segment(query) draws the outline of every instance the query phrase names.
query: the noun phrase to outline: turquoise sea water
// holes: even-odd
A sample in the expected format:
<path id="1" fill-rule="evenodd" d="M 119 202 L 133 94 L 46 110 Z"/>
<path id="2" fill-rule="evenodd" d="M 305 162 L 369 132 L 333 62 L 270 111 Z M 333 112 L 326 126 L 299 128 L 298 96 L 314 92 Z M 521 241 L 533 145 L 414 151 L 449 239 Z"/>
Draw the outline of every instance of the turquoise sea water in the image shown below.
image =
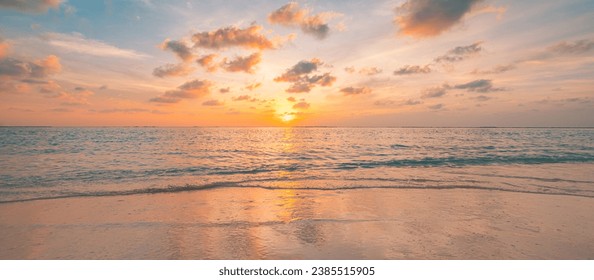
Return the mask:
<path id="1" fill-rule="evenodd" d="M 213 188 L 247 188 L 341 190 L 364 188 L 431 188 L 435 189 L 460 188 L 594 197 L 594 129 L 528 128 L 166 128 L 140 127 L 110 128 L 7 127 L 0 127 L 0 202 L 83 196 L 111 196 L 145 193 L 191 191 L 207 191 Z"/>

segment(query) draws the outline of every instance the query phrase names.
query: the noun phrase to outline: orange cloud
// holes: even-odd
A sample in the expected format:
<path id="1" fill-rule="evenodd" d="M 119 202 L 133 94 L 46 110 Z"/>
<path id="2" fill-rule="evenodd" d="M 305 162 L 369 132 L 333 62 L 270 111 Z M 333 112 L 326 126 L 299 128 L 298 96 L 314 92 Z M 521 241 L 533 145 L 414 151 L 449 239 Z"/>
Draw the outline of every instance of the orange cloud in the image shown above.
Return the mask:
<path id="1" fill-rule="evenodd" d="M 383 70 L 376 67 L 366 67 L 359 70 L 359 73 L 364 75 L 371 76 L 379 74 L 383 72 Z"/>
<path id="2" fill-rule="evenodd" d="M 308 16 L 309 10 L 299 8 L 299 4 L 295 2 L 292 2 L 285 5 L 268 15 L 268 21 L 272 24 L 277 24 L 290 27 L 300 27 L 303 32 L 322 40 L 328 36 L 330 29 L 327 21 L 333 17 L 334 17 L 338 14 L 329 12 Z"/>
<path id="3" fill-rule="evenodd" d="M 252 83 L 254 84 L 250 84 L 246 86 L 246 89 L 250 91 L 251 91 L 258 88 L 263 84 L 259 83 Z"/>
<path id="4" fill-rule="evenodd" d="M 8 42 L 4 42 L 1 37 L 0 40 L 0 59 L 1 59 L 7 56 L 10 48 L 10 44 Z"/>
<path id="5" fill-rule="evenodd" d="M 478 3 L 483 0 L 460 0 L 454 1 L 432 0 L 408 0 L 396 9 L 397 15 L 393 21 L 400 27 L 400 33 L 414 37 L 431 37 L 436 36 L 448 30 L 460 22 L 467 13 Z"/>
<path id="6" fill-rule="evenodd" d="M 209 72 L 214 72 L 216 71 L 218 67 L 214 61 L 217 56 L 217 54 L 207 54 L 209 55 L 205 55 L 196 60 L 196 64 L 197 63 L 204 68 Z"/>
<path id="7" fill-rule="evenodd" d="M 233 60 L 229 61 L 228 62 L 226 58 L 221 65 L 222 68 L 229 72 L 239 72 L 254 73 L 253 67 L 261 62 L 261 53 L 252 53 L 254 54 L 244 57 L 237 57 Z"/>
<path id="8" fill-rule="evenodd" d="M 50 81 L 43 83 L 39 90 L 45 97 L 50 98 L 54 98 L 58 99 L 62 101 L 61 105 L 66 106 L 74 106 L 89 105 L 88 97 L 89 98 L 94 95 L 94 92 L 80 87 L 75 88 L 75 92 L 70 92 L 66 90 L 60 85 L 54 81 Z"/>
<path id="9" fill-rule="evenodd" d="M 294 104 L 292 108 L 295 109 L 308 109 L 310 106 L 310 104 L 304 101 L 300 101 L 302 102 L 299 102 L 295 104 Z"/>
<path id="10" fill-rule="evenodd" d="M 23 61 L 8 57 L 0 60 L 0 78 L 4 77 L 10 79 L 34 79 L 45 78 L 51 75 L 59 73 L 62 67 L 58 56 L 50 55 L 43 59 L 32 62 Z"/>
<path id="11" fill-rule="evenodd" d="M 275 44 L 260 33 L 262 26 L 257 25 L 253 25 L 247 28 L 243 29 L 232 27 L 221 28 L 215 31 L 195 33 L 192 37 L 192 41 L 194 42 L 194 47 L 198 48 L 219 49 L 229 47 L 240 47 L 250 49 L 257 49 L 262 50 L 275 48 Z"/>

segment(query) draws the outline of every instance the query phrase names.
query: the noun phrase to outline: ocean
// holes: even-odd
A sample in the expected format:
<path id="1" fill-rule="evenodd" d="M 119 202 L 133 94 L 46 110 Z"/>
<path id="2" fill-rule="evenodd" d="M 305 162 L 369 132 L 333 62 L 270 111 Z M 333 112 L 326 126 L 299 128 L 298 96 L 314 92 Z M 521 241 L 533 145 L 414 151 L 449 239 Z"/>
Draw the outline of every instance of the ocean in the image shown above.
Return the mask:
<path id="1" fill-rule="evenodd" d="M 552 128 L 345 128 L 323 127 L 235 128 L 196 127 L 178 128 L 150 127 L 0 127 L 0 202 L 10 202 L 71 197 L 124 196 L 135 194 L 186 192 L 205 192 L 220 188 L 231 188 L 241 191 L 249 188 L 272 189 L 297 189 L 323 191 L 346 191 L 360 189 L 475 189 L 492 191 L 594 197 L 594 129 Z"/>

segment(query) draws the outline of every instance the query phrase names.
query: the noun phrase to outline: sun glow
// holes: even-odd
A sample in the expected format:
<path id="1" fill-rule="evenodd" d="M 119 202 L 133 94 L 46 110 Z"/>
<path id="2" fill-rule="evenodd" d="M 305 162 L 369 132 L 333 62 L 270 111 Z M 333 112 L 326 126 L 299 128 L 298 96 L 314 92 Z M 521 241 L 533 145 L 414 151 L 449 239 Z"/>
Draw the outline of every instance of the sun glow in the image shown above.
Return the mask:
<path id="1" fill-rule="evenodd" d="M 287 123 L 295 119 L 295 116 L 292 114 L 286 113 L 280 116 L 280 117 L 283 122 Z"/>

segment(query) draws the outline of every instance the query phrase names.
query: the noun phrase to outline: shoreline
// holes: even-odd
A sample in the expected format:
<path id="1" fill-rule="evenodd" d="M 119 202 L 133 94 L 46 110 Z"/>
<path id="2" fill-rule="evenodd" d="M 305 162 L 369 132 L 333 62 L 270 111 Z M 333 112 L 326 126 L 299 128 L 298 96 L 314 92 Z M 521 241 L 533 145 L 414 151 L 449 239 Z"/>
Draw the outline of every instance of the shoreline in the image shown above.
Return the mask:
<path id="1" fill-rule="evenodd" d="M 594 204 L 592 198 L 561 195 L 544 195 L 487 190 L 465 189 L 371 189 L 325 190 L 240 188 L 214 188 L 209 190 L 117 196 L 82 197 L 0 203 L 0 259 L 594 259 Z"/>

